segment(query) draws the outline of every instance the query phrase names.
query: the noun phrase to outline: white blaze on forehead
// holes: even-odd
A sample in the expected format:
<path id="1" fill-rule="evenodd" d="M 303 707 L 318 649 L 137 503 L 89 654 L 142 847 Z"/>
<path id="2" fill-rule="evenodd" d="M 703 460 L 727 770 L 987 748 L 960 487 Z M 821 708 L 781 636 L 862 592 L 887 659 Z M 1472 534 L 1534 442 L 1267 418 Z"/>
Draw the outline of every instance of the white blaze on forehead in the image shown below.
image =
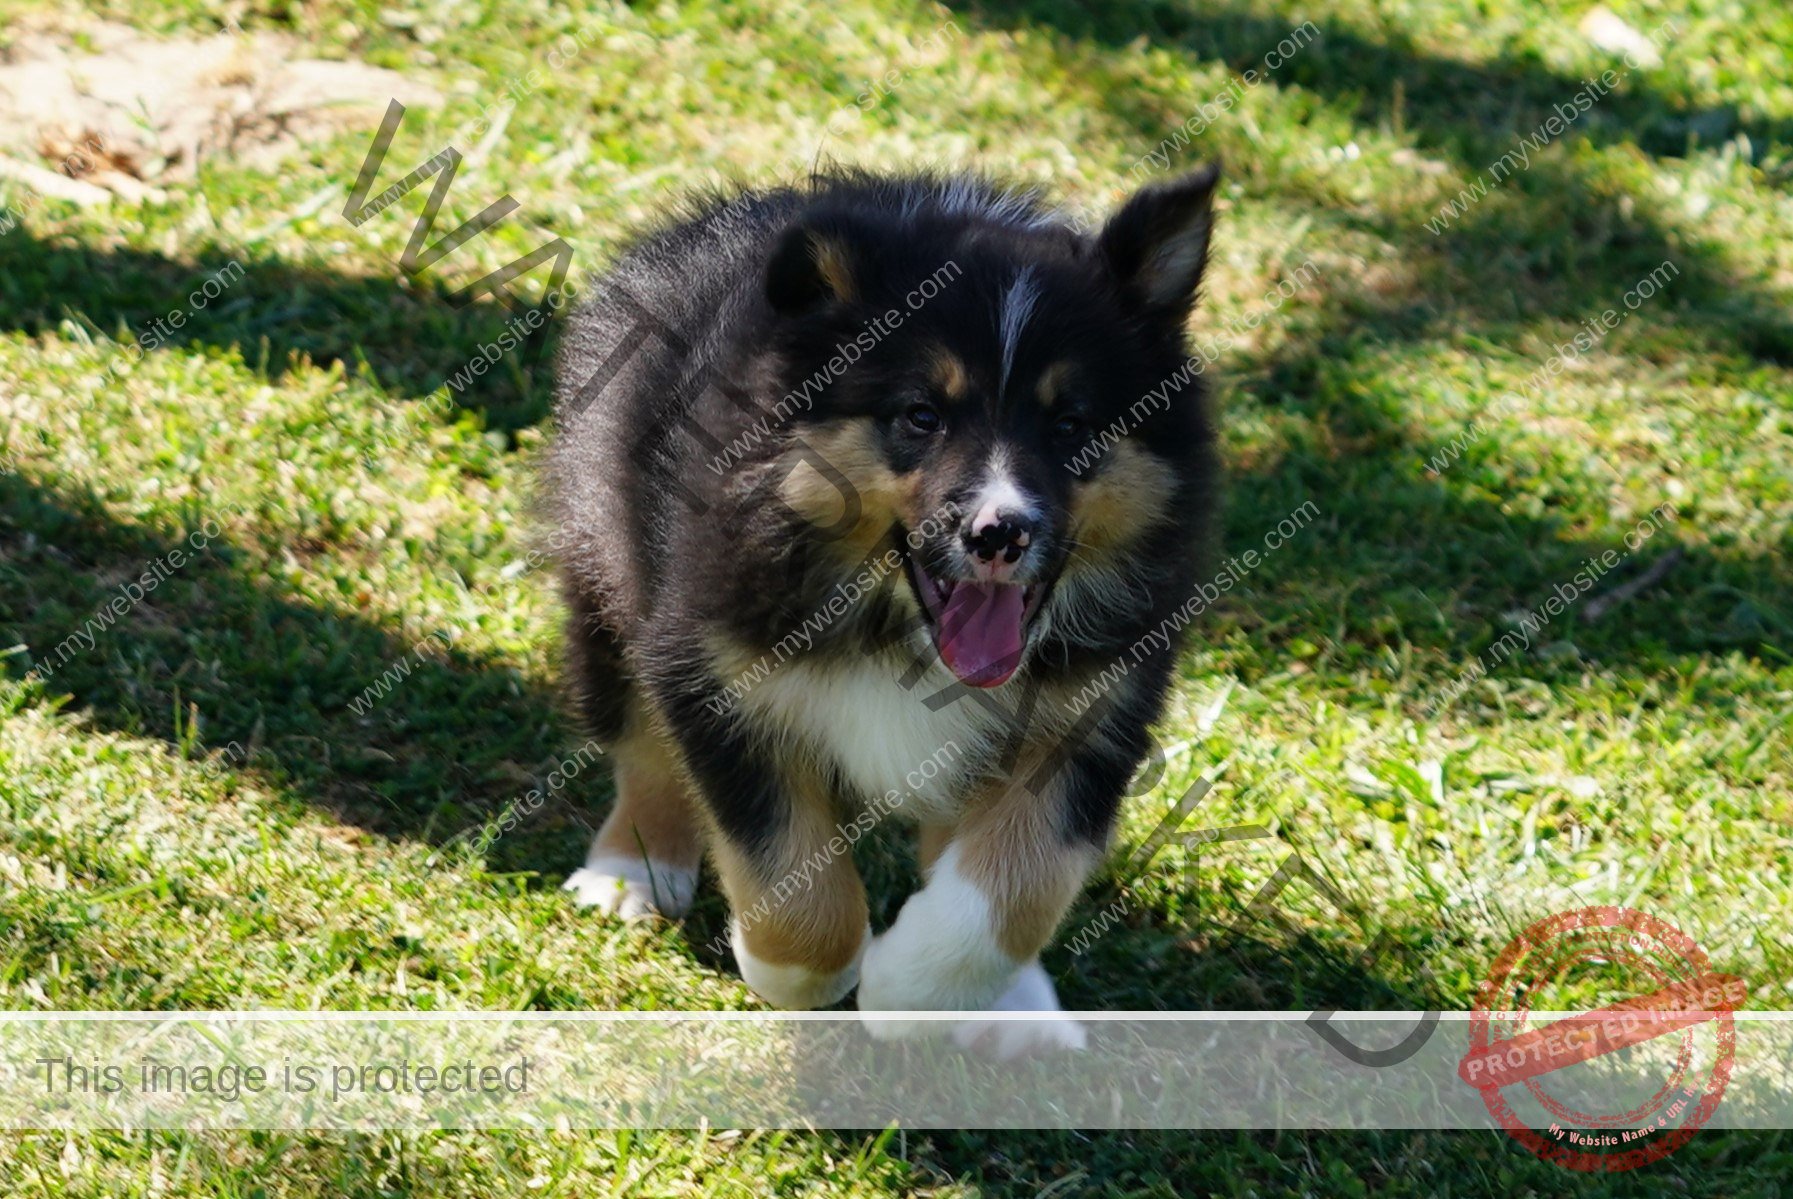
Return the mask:
<path id="1" fill-rule="evenodd" d="M 999 449 L 991 454 L 987 464 L 987 473 L 970 506 L 973 515 L 971 525 L 974 532 L 997 522 L 1006 514 L 1032 519 L 1037 517 L 1034 500 L 1012 480 L 1005 450 Z"/>
<path id="2" fill-rule="evenodd" d="M 999 322 L 999 328 L 1002 357 L 1000 391 L 1005 393 L 1012 366 L 1017 342 L 1039 299 L 1039 289 L 1032 265 L 1020 269 L 1003 297 Z"/>

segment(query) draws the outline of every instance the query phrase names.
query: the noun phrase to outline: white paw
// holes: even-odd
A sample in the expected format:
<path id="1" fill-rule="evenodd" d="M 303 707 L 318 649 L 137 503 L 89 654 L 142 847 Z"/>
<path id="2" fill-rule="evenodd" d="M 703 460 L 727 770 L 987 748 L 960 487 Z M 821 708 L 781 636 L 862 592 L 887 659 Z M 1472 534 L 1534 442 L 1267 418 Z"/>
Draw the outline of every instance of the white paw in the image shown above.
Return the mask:
<path id="1" fill-rule="evenodd" d="M 819 973 L 799 965 L 770 963 L 756 957 L 746 946 L 740 921 L 738 917 L 731 919 L 731 940 L 742 978 L 755 993 L 774 1006 L 788 1010 L 810 1010 L 829 1006 L 843 998 L 859 981 L 861 960 L 870 937 L 869 926 L 854 961 L 843 970 L 832 973 Z"/>
<path id="2" fill-rule="evenodd" d="M 657 914 L 672 918 L 680 917 L 689 907 L 696 891 L 697 875 L 694 871 L 637 858 L 628 858 L 614 854 L 597 854 L 569 876 L 563 889 L 574 893 L 576 905 L 590 907 L 631 920 L 647 918 Z"/>
<path id="3" fill-rule="evenodd" d="M 959 1023 L 953 1028 L 952 1039 L 960 1049 L 985 1048 L 1004 1062 L 1025 1056 L 1087 1049 L 1087 1031 L 1080 1022 L 1062 1017 L 1041 1015 L 1035 1018 L 1002 1020 L 972 1020 Z M 1011 986 L 988 1010 L 1003 1012 L 1046 1013 L 1062 1011 L 1053 983 L 1036 959 L 1020 968 Z"/>
<path id="4" fill-rule="evenodd" d="M 964 880 L 957 871 L 958 846 L 949 847 L 937 862 L 928 885 L 908 899 L 890 929 L 872 940 L 864 955 L 857 1004 L 862 1013 L 898 1013 L 924 1011 L 987 1011 L 1011 984 L 1018 964 L 998 947 L 992 931 L 988 902 L 978 889 Z M 883 1039 L 947 1032 L 950 1022 L 868 1016 L 861 1018 L 871 1036 Z"/>
<path id="5" fill-rule="evenodd" d="M 928 1011 L 987 1011 L 999 997 L 1014 964 L 1003 958 L 978 963 L 978 969 L 954 971 L 949 963 L 916 953 L 917 946 L 895 929 L 872 939 L 862 959 L 857 1001 L 862 1023 L 873 1038 L 883 1040 L 945 1034 L 953 1026 L 951 1021 L 879 1017 L 876 1013 Z"/>

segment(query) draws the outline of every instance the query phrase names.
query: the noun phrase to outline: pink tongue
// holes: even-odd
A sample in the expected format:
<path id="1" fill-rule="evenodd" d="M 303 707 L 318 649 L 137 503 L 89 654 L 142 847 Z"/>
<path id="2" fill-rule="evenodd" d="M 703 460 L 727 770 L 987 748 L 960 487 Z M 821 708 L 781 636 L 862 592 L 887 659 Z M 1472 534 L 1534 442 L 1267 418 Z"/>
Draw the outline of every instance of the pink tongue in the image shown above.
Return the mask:
<path id="1" fill-rule="evenodd" d="M 1017 669 L 1021 655 L 1024 607 L 1024 588 L 1014 585 L 961 582 L 954 588 L 939 622 L 939 649 L 943 660 L 959 680 L 979 687 L 995 687 L 1005 682 Z"/>

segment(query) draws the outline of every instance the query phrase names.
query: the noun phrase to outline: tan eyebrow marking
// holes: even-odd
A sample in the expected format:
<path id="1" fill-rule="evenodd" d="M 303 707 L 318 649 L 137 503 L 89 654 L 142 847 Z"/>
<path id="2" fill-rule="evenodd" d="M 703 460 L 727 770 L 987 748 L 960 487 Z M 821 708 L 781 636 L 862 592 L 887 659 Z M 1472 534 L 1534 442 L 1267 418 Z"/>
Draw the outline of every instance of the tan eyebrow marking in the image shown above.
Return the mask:
<path id="1" fill-rule="evenodd" d="M 1067 360 L 1062 360 L 1052 364 L 1042 373 L 1036 386 L 1036 397 L 1044 407 L 1051 408 L 1058 398 L 1074 371 L 1072 363 Z"/>
<path id="2" fill-rule="evenodd" d="M 932 354 L 930 379 L 948 399 L 959 400 L 965 398 L 969 390 L 969 374 L 963 362 L 959 357 L 943 347 L 935 347 Z"/>

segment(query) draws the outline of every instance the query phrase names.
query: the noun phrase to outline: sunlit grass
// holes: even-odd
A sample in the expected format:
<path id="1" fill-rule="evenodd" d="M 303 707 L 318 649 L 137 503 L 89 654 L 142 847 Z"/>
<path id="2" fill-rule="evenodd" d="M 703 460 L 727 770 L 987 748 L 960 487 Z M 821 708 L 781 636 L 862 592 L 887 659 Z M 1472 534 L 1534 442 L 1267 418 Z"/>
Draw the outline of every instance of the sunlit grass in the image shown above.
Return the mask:
<path id="1" fill-rule="evenodd" d="M 1314 280 L 1227 351 L 1216 371 L 1231 478 L 1225 552 L 1239 554 L 1306 500 L 1322 515 L 1204 619 L 1160 739 L 1170 760 L 1124 822 L 1123 849 L 1203 774 L 1216 783 L 1188 827 L 1262 822 L 1276 838 L 1164 851 L 1144 873 L 1104 872 L 1067 924 L 1075 930 L 1121 893 L 1128 914 L 1083 952 L 1046 955 L 1072 1007 L 1468 1006 L 1481 973 L 1516 929 L 1565 906 L 1625 902 L 1678 924 L 1766 1008 L 1788 1004 L 1793 490 L 1789 15 L 1775 4 L 1619 7 L 1634 25 L 1678 24 L 1662 68 L 1640 75 L 1440 236 L 1424 222 L 1605 63 L 1564 5 L 1340 3 L 1319 14 L 1279 5 L 1001 3 L 966 9 L 773 3 L 587 7 L 421 3 L 398 8 L 328 1 L 236 13 L 246 29 L 288 29 L 323 56 L 355 56 L 429 80 L 449 102 L 407 114 L 380 184 L 411 169 L 517 80 L 540 73 L 482 168 L 461 173 L 438 231 L 510 193 L 521 212 L 416 281 L 397 270 L 423 191 L 356 229 L 333 201 L 281 224 L 330 187 L 347 194 L 369 138 L 347 135 L 267 174 L 216 161 L 163 204 L 80 212 L 51 201 L 0 238 L 0 436 L 19 469 L 0 479 L 0 650 L 12 645 L 0 731 L 0 1004 L 14 1008 L 730 1008 L 755 1002 L 708 945 L 725 927 L 713 892 L 684 925 L 626 926 L 574 911 L 556 890 L 604 808 L 608 784 L 587 776 L 475 861 L 448 852 L 582 741 L 560 704 L 551 572 L 530 568 L 534 457 L 545 436 L 549 372 L 508 359 L 445 417 L 422 404 L 509 316 L 442 297 L 558 234 L 575 246 L 577 272 L 600 270 L 625 234 L 692 187 L 777 180 L 782 162 L 984 166 L 1098 211 L 1179 124 L 1311 15 L 1321 35 L 1166 162 L 1226 159 L 1221 223 L 1196 334 L 1207 339 L 1265 306 L 1264 292 L 1310 261 Z M 493 1136 L 26 1136 L 0 1162 L 8 1195 L 694 1194 L 1281 1194 L 1554 1192 L 1560 1176 L 1497 1137 L 1394 1132 L 1373 1135 Z M 1686 556 L 1663 581 L 1590 624 L 1569 613 L 1435 715 L 1426 705 L 1560 584 L 1666 502 L 1677 517 L 1632 555 L 1617 584 L 1678 546 Z M 1606 1193 L 1768 1194 L 1788 1162 L 1775 1138 L 1715 1135 Z M 246 268 L 226 303 L 61 421 L 134 332 L 232 259 Z M 17 683 L 143 571 L 224 510 L 241 515 L 152 594 L 38 684 Z M 1487 415 L 1565 340 L 1666 260 L 1675 279 L 1510 417 Z M 1345 911 L 1297 886 L 1281 906 L 1292 927 L 1238 925 L 1249 899 L 1293 849 L 1349 901 Z M 216 28 L 206 5 L 117 0 L 90 8 L 165 33 Z M 881 923 L 914 876 L 900 837 L 861 850 Z M 364 716 L 349 702 L 433 633 L 439 647 Z M 887 98 L 833 135 L 827 121 L 883 71 L 909 71 Z M 1426 464 L 1480 418 L 1487 428 L 1442 475 Z M 1401 947 L 1366 977 L 1349 964 L 1381 932 Z M 559 70 L 547 58 L 568 34 L 587 47 Z"/>

